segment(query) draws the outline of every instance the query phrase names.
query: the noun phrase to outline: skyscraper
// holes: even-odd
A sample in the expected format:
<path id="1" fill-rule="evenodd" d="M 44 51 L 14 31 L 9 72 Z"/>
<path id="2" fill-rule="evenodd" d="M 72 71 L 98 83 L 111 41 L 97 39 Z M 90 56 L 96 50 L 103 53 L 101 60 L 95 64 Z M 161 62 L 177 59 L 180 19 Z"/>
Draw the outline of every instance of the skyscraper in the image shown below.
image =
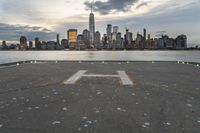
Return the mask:
<path id="1" fill-rule="evenodd" d="M 114 26 L 113 29 L 113 33 L 118 33 L 118 26 Z"/>
<path id="2" fill-rule="evenodd" d="M 22 50 L 26 50 L 27 46 L 27 38 L 25 36 L 21 36 L 20 39 L 20 45 Z"/>
<path id="3" fill-rule="evenodd" d="M 106 29 L 108 41 L 108 44 L 111 44 L 112 38 L 112 25 L 111 24 L 107 24 L 107 29 Z"/>
<path id="4" fill-rule="evenodd" d="M 143 36 L 143 48 L 146 48 L 146 29 L 144 27 L 143 32 L 144 35 Z"/>
<path id="5" fill-rule="evenodd" d="M 116 43 L 117 39 L 118 27 L 119 26 L 113 26 L 113 31 L 111 39 L 112 39 L 112 44 L 116 44 L 117 42 Z M 120 38 L 121 40 L 121 37 Z"/>
<path id="6" fill-rule="evenodd" d="M 151 48 L 151 37 L 149 33 L 148 36 L 148 48 Z"/>
<path id="7" fill-rule="evenodd" d="M 117 44 L 121 44 L 121 33 L 119 32 L 118 31 L 116 39 L 117 43 Z"/>
<path id="8" fill-rule="evenodd" d="M 59 34 L 57 34 L 57 45 L 60 45 L 60 41 Z"/>
<path id="9" fill-rule="evenodd" d="M 89 49 L 90 41 L 90 32 L 86 29 L 85 29 L 82 34 L 83 34 L 84 43 Z"/>
<path id="10" fill-rule="evenodd" d="M 143 32 L 144 36 L 143 34 L 144 37 L 145 42 L 146 40 L 146 29 L 144 27 Z"/>
<path id="11" fill-rule="evenodd" d="M 90 39 L 90 45 L 94 45 L 94 41 L 95 29 L 95 20 L 93 11 L 93 7 L 94 1 L 91 5 L 91 12 L 89 16 L 89 25 Z"/>
<path id="12" fill-rule="evenodd" d="M 99 45 L 101 41 L 101 35 L 99 31 L 97 31 L 96 30 L 94 39 L 95 45 L 95 46 Z"/>
<path id="13" fill-rule="evenodd" d="M 112 25 L 111 24 L 107 24 L 107 30 L 106 28 L 107 36 L 111 36 L 112 30 Z"/>
<path id="14" fill-rule="evenodd" d="M 175 39 L 176 43 L 176 48 L 178 49 L 182 49 L 187 48 L 187 36 L 185 35 L 180 35 Z"/>
<path id="15" fill-rule="evenodd" d="M 77 40 L 78 30 L 76 29 L 69 29 L 67 32 L 68 40 L 68 44 L 70 49 L 75 49 L 77 44 Z"/>
<path id="16" fill-rule="evenodd" d="M 41 44 L 38 37 L 36 37 L 35 40 L 35 46 L 36 50 L 40 50 L 41 48 Z"/>

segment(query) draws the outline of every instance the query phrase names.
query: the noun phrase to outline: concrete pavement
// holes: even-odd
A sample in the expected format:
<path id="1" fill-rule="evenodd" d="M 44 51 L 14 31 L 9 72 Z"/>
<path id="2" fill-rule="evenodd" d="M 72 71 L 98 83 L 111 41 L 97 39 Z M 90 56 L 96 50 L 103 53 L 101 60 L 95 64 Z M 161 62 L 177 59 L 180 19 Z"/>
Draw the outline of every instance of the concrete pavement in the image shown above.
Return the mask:
<path id="1" fill-rule="evenodd" d="M 182 64 L 178 64 L 174 62 L 85 62 L 64 62 L 60 63 L 51 62 L 47 63 L 23 64 L 0 68 L 0 133 L 74 133 L 78 132 L 85 133 L 172 133 L 199 133 L 200 129 L 200 68 L 193 65 Z M 84 76 L 79 79 L 73 84 L 63 84 L 80 70 L 85 70 L 85 74 L 90 76 Z M 123 84 L 123 78 L 118 77 L 118 71 L 123 71 L 133 84 Z"/>

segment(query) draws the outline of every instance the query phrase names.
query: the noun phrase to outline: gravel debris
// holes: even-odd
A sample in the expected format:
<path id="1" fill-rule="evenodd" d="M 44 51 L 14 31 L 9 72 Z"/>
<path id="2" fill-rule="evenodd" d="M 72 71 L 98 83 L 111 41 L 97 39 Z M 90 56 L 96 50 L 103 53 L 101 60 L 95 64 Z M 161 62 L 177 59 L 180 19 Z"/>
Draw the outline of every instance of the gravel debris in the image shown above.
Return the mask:
<path id="1" fill-rule="evenodd" d="M 59 121 L 56 121 L 52 122 L 52 125 L 61 124 L 61 122 Z"/>

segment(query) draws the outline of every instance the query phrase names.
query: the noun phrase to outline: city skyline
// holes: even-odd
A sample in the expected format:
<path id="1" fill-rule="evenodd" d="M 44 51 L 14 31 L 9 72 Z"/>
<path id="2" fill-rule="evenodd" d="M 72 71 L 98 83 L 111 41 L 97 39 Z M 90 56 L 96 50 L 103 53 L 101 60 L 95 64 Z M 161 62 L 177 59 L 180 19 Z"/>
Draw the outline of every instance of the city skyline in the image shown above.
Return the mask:
<path id="1" fill-rule="evenodd" d="M 197 0 L 184 1 L 176 0 L 178 1 L 167 0 L 163 1 L 157 0 L 127 0 L 123 1 L 113 0 L 105 0 L 101 1 L 95 1 L 94 6 L 96 31 L 100 31 L 102 35 L 106 32 L 106 25 L 110 23 L 114 26 L 119 26 L 119 30 L 124 34 L 126 26 L 133 33 L 134 38 L 138 32 L 142 33 L 143 28 L 146 28 L 148 33 L 155 37 L 157 31 L 167 31 L 167 35 L 171 37 L 176 36 L 180 34 L 186 34 L 188 37 L 188 43 L 199 44 L 200 40 L 199 36 L 200 32 L 200 15 L 197 13 L 200 9 L 200 2 Z M 29 40 L 39 37 L 43 40 L 50 40 L 55 39 L 55 36 L 58 32 L 62 38 L 66 38 L 66 30 L 73 28 L 78 29 L 80 34 L 84 29 L 89 29 L 88 24 L 88 14 L 90 13 L 91 1 L 74 1 L 70 0 L 66 1 L 62 0 L 55 2 L 45 0 L 41 0 L 37 2 L 28 0 L 23 2 L 15 0 L 1 0 L 0 7 L 0 13 L 2 14 L 0 18 L 0 40 L 13 41 L 17 41 L 21 35 L 27 36 Z"/>

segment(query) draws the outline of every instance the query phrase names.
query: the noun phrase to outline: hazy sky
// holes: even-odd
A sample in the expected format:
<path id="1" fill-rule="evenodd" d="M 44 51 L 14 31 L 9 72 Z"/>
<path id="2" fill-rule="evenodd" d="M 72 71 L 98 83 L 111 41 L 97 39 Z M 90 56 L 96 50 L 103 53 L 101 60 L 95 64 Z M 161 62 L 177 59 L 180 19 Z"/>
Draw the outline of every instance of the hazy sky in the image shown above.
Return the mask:
<path id="1" fill-rule="evenodd" d="M 175 37 L 180 34 L 186 34 L 188 37 L 188 42 L 196 44 L 200 43 L 200 0 L 96 0 L 94 3 L 94 8 L 96 23 L 96 30 L 99 30 L 103 35 L 106 31 L 106 26 L 109 22 L 110 24 L 120 26 L 120 31 L 123 33 L 126 27 L 132 32 L 135 39 L 137 31 L 138 32 L 142 33 L 143 28 L 146 28 L 148 33 L 151 33 L 154 38 L 158 31 L 167 31 L 167 34 L 171 37 Z M 40 37 L 41 40 L 55 40 L 56 36 L 54 35 L 57 33 L 61 34 L 61 38 L 66 38 L 66 30 L 70 28 L 77 28 L 80 34 L 83 29 L 88 29 L 88 24 L 90 9 L 90 5 L 91 1 L 83 0 L 0 0 L 0 40 L 5 40 L 14 41 L 18 40 L 21 35 L 27 36 L 28 40 L 32 40 L 36 37 Z"/>

